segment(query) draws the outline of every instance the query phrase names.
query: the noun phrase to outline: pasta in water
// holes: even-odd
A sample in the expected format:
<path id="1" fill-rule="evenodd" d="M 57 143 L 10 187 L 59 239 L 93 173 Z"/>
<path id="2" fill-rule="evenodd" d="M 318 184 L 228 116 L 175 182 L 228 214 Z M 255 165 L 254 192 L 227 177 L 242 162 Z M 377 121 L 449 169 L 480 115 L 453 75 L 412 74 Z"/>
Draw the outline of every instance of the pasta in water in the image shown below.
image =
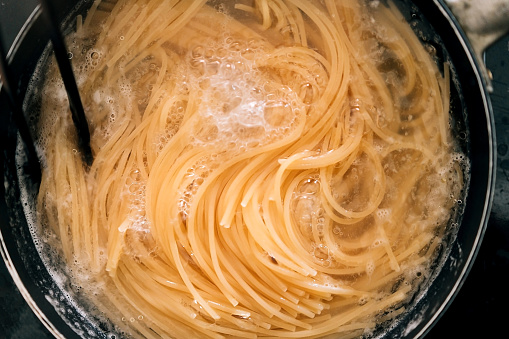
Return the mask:
<path id="1" fill-rule="evenodd" d="M 438 65 L 392 2 L 350 0 L 260 0 L 231 2 L 205 1 L 121 0 L 117 1 L 95 1 L 84 20 L 79 15 L 75 32 L 67 37 L 73 52 L 72 59 L 91 132 L 94 161 L 89 169 L 82 163 L 70 114 L 61 110 L 67 103 L 55 64 L 50 61 L 42 94 L 39 145 L 44 154 L 44 168 L 37 206 L 40 225 L 56 235 L 62 254 L 73 273 L 73 285 L 94 291 L 87 296 L 103 316 L 124 324 L 126 336 L 187 338 L 262 337 L 354 337 L 367 334 L 404 312 L 406 304 L 428 272 L 442 237 L 464 195 L 464 169 L 468 166 L 451 131 L 449 113 L 449 65 Z"/>

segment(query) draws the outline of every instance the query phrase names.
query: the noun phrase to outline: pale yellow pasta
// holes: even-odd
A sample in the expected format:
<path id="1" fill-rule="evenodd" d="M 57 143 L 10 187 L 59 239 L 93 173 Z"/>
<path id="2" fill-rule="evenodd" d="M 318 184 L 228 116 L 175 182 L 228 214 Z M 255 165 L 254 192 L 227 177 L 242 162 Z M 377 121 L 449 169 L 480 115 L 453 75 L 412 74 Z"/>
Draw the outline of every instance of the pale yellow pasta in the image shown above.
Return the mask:
<path id="1" fill-rule="evenodd" d="M 61 100 L 55 82 L 47 81 L 40 122 L 49 136 L 41 137 L 40 146 L 45 152 L 45 166 L 38 201 L 41 224 L 57 233 L 66 262 L 86 273 L 87 282 L 74 277 L 76 284 L 95 291 L 88 298 L 115 323 L 121 313 L 132 336 L 187 338 L 261 337 L 312 338 L 335 334 L 342 339 L 366 334 L 404 312 L 407 301 L 424 278 L 449 220 L 455 216 L 451 211 L 462 190 L 463 176 L 449 122 L 449 66 L 442 72 L 394 5 L 356 0 L 265 0 L 217 2 L 173 0 L 120 0 L 113 5 L 95 1 L 83 24 L 80 16 L 73 47 L 79 50 L 73 60 L 92 134 L 93 165 L 86 169 L 75 146 L 75 132 L 67 112 L 49 113 Z M 56 71 L 49 70 L 48 80 Z"/>

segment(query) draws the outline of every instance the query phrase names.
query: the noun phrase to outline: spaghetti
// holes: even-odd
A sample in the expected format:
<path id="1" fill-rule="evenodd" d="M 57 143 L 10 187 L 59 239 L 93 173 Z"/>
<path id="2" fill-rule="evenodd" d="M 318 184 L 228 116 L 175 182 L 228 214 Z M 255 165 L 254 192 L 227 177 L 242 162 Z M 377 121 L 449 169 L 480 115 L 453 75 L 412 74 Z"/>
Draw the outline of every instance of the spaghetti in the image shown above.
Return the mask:
<path id="1" fill-rule="evenodd" d="M 129 320 L 132 334 L 150 338 L 225 337 L 320 337 L 335 333 L 340 337 L 356 337 L 403 312 L 406 301 L 415 291 L 431 260 L 462 190 L 464 157 L 457 153 L 449 125 L 449 72 L 446 64 L 443 74 L 394 5 L 357 1 L 258 0 L 219 4 L 203 1 L 121 0 L 113 4 L 96 1 L 74 36 L 74 65 L 92 133 L 93 165 L 88 169 L 82 165 L 69 115 L 58 111 L 62 107 L 61 85 L 49 70 L 43 97 L 40 145 L 45 152 L 45 167 L 37 203 L 41 224 L 57 233 L 67 263 L 86 272 L 87 285 L 96 285 L 100 292 L 90 296 L 104 313 L 114 318 L 117 311 Z"/>

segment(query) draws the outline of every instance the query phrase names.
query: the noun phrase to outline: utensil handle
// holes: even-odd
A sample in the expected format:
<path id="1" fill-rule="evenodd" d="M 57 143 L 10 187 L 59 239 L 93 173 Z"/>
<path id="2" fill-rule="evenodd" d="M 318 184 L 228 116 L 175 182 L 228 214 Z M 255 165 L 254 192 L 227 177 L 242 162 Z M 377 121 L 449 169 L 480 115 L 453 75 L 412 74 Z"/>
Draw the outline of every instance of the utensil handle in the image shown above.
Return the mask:
<path id="1" fill-rule="evenodd" d="M 46 18 L 51 34 L 51 39 L 55 55 L 60 72 L 68 97 L 72 118 L 77 130 L 79 146 L 85 163 L 90 167 L 93 161 L 93 158 L 90 143 L 90 133 L 89 128 L 81 99 L 70 61 L 69 61 L 67 49 L 56 18 L 54 9 L 51 0 L 39 0 L 43 14 Z"/>
<path id="2" fill-rule="evenodd" d="M 482 65 L 485 78 L 489 90 L 492 91 L 491 78 L 483 60 L 482 56 L 486 48 L 503 36 L 509 31 L 509 0 L 445 0 L 446 4 L 451 10 L 465 32 L 480 63 Z"/>

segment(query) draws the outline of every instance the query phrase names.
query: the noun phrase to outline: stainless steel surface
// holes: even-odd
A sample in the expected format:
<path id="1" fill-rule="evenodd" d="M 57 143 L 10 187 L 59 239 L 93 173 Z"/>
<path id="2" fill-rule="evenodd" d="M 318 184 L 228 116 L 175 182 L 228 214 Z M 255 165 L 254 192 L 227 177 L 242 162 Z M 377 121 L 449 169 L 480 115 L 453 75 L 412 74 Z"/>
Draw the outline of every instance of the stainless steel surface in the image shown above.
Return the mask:
<path id="1" fill-rule="evenodd" d="M 463 28 L 469 37 L 476 51 L 480 54 L 484 51 L 486 47 L 490 45 L 504 35 L 509 29 L 509 0 L 446 0 L 446 2 L 458 19 Z"/>
<path id="2" fill-rule="evenodd" d="M 482 56 L 487 47 L 491 45 L 505 35 L 509 30 L 509 0 L 444 0 L 449 7 L 467 35 L 477 57 L 480 63 L 485 67 Z M 484 67 L 483 72 L 489 91 L 493 91 L 492 80 L 492 76 Z"/>

